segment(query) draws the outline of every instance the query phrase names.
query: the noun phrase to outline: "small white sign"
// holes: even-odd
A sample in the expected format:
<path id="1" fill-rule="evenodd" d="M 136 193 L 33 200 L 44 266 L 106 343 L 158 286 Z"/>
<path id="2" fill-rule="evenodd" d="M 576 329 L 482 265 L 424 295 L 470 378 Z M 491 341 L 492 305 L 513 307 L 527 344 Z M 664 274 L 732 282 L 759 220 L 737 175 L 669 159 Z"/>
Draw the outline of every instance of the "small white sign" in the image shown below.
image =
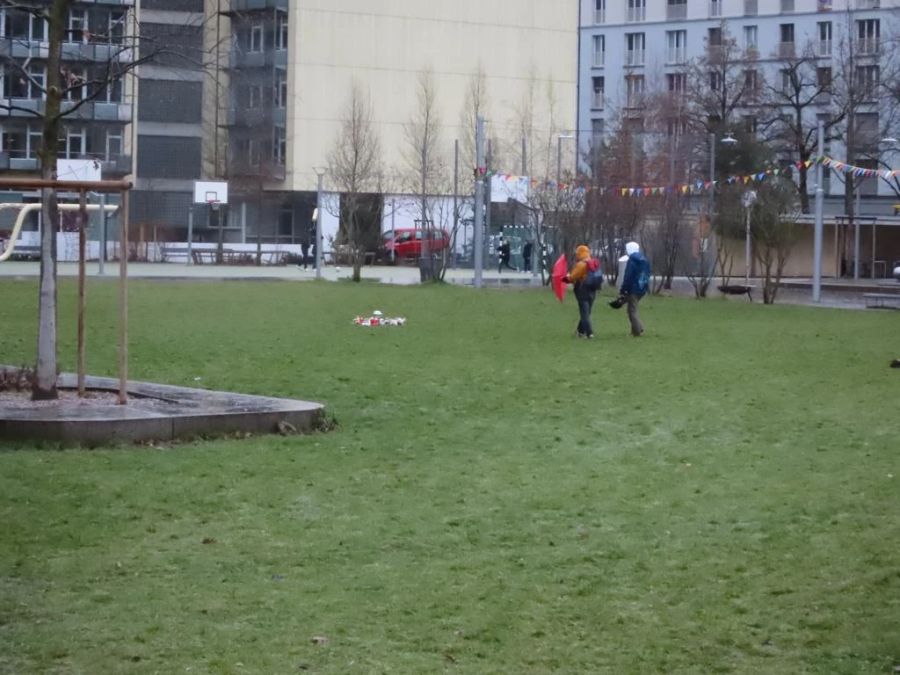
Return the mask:
<path id="1" fill-rule="evenodd" d="M 57 179 L 63 181 L 97 181 L 101 180 L 101 162 L 98 160 L 85 160 L 57 159 Z"/>

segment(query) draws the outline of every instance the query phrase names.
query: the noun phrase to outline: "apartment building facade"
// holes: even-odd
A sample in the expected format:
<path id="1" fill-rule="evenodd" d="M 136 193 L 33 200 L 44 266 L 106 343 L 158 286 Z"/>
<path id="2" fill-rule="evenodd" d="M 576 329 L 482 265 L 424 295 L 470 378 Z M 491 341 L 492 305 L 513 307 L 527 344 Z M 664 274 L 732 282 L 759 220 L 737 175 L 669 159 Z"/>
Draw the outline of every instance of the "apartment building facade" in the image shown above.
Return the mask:
<path id="1" fill-rule="evenodd" d="M 133 117 L 134 93 L 126 80 L 120 80 L 105 88 L 100 96 L 94 98 L 96 82 L 104 80 L 107 70 L 114 71 L 133 57 L 126 43 L 131 30 L 134 7 L 134 0 L 96 0 L 96 2 L 74 4 L 68 13 L 62 49 L 64 88 L 63 110 L 75 110 L 61 125 L 58 156 L 62 159 L 91 159 L 100 162 L 104 175 L 113 179 L 132 173 L 132 154 L 127 128 Z M 48 27 L 46 21 L 18 7 L 0 7 L 0 88 L 4 107 L 0 112 L 0 172 L 34 172 L 38 170 L 42 129 L 40 119 L 44 109 L 44 91 L 47 75 Z"/>
<path id="2" fill-rule="evenodd" d="M 828 153 L 856 165 L 875 168 L 885 117 L 875 94 L 884 63 L 898 4 L 895 0 L 620 0 L 581 0 L 579 71 L 579 124 L 582 148 L 610 133 L 620 114 L 640 118 L 643 98 L 653 90 L 682 95 L 687 88 L 687 64 L 707 54 L 707 49 L 723 49 L 723 40 L 734 40 L 740 57 L 746 59 L 744 74 L 749 82 L 780 83 L 789 62 L 812 53 L 819 83 L 830 82 L 849 62 L 858 82 L 869 82 L 865 89 L 872 94 L 853 108 L 858 136 L 853 158 L 845 156 L 846 148 L 837 142 L 829 143 Z M 836 114 L 830 96 L 821 95 L 805 114 L 825 116 Z M 737 111 L 748 130 L 754 129 L 760 112 L 748 104 Z M 873 179 L 863 182 L 863 195 L 890 194 L 890 188 Z M 827 181 L 830 194 L 839 194 L 842 188 L 838 181 Z M 885 147 L 880 151 L 892 156 L 896 148 Z M 782 157 L 783 162 L 797 161 L 798 157 Z"/>

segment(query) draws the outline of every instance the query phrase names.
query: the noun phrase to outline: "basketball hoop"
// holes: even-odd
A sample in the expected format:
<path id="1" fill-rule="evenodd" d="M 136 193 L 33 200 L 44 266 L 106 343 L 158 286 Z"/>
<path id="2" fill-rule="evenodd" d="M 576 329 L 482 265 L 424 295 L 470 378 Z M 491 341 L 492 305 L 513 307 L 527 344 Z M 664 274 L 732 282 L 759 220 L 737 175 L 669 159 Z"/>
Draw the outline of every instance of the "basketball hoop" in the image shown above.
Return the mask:
<path id="1" fill-rule="evenodd" d="M 213 200 L 208 200 L 207 203 L 213 211 L 215 211 L 219 210 L 221 203 L 219 200 L 215 199 Z"/>

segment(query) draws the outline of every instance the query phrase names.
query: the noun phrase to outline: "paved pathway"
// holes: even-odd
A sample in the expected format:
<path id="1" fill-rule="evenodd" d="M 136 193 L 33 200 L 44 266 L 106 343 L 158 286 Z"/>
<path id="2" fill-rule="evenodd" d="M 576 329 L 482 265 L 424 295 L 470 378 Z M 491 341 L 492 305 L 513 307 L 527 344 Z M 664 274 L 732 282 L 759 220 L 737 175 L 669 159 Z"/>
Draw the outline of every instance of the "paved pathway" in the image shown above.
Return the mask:
<path id="1" fill-rule="evenodd" d="M 315 270 L 290 265 L 284 266 L 190 265 L 178 263 L 130 263 L 128 270 L 130 279 L 265 280 L 310 281 L 315 279 Z M 821 306 L 852 308 L 864 308 L 863 292 L 900 292 L 900 283 L 890 280 L 840 280 L 824 279 Z M 362 275 L 364 280 L 403 285 L 419 283 L 419 270 L 414 266 L 368 266 L 363 268 Z M 529 273 L 511 272 L 498 273 L 493 269 L 486 269 L 483 274 L 484 286 L 521 288 L 540 285 L 540 279 Z M 778 303 L 813 305 L 811 294 L 811 279 L 788 279 L 779 291 Z M 0 263 L 0 278 L 33 278 L 39 274 L 39 261 L 7 261 Z M 104 274 L 100 275 L 98 262 L 89 262 L 86 267 L 88 275 L 93 278 L 118 279 L 119 265 L 113 262 L 104 265 Z M 469 269 L 449 269 L 446 275 L 446 282 L 471 286 L 474 272 Z M 350 278 L 352 270 L 348 267 L 324 266 L 322 278 L 329 281 Z M 687 278 L 675 278 L 671 295 L 693 297 L 693 289 Z M 61 277 L 76 277 L 77 263 L 59 263 L 58 272 Z M 748 302 L 743 296 L 728 297 L 731 302 Z M 719 297 L 714 279 L 710 291 L 711 296 Z M 761 290 L 754 291 L 754 301 L 762 302 Z"/>

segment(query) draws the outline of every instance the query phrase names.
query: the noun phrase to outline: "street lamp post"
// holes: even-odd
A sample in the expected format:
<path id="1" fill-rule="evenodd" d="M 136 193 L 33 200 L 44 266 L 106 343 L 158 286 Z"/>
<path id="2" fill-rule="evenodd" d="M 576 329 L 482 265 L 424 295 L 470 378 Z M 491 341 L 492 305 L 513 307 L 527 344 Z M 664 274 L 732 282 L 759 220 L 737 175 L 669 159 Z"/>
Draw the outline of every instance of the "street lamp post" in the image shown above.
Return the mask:
<path id="1" fill-rule="evenodd" d="M 700 250 L 701 275 L 706 278 L 705 255 L 708 244 L 708 239 L 712 231 L 714 207 L 714 200 L 716 180 L 715 173 L 716 151 L 716 136 L 714 132 L 710 132 L 708 137 L 710 152 L 710 166 L 709 170 L 710 182 L 708 205 L 708 224 L 709 230 L 706 237 L 701 237 Z M 721 140 L 722 143 L 729 146 L 737 144 L 739 142 L 728 132 L 725 137 Z"/>
<path id="2" fill-rule="evenodd" d="M 816 167 L 815 215 L 814 234 L 813 294 L 813 301 L 817 303 L 821 301 L 822 250 L 823 246 L 823 212 L 824 208 L 823 167 L 821 160 L 824 150 L 824 122 L 819 119 L 817 130 L 817 151 L 819 160 Z"/>
<path id="3" fill-rule="evenodd" d="M 751 247 L 751 232 L 750 221 L 751 209 L 757 198 L 756 192 L 752 190 L 748 190 L 742 197 L 742 204 L 745 210 L 745 286 L 749 286 Z"/>

